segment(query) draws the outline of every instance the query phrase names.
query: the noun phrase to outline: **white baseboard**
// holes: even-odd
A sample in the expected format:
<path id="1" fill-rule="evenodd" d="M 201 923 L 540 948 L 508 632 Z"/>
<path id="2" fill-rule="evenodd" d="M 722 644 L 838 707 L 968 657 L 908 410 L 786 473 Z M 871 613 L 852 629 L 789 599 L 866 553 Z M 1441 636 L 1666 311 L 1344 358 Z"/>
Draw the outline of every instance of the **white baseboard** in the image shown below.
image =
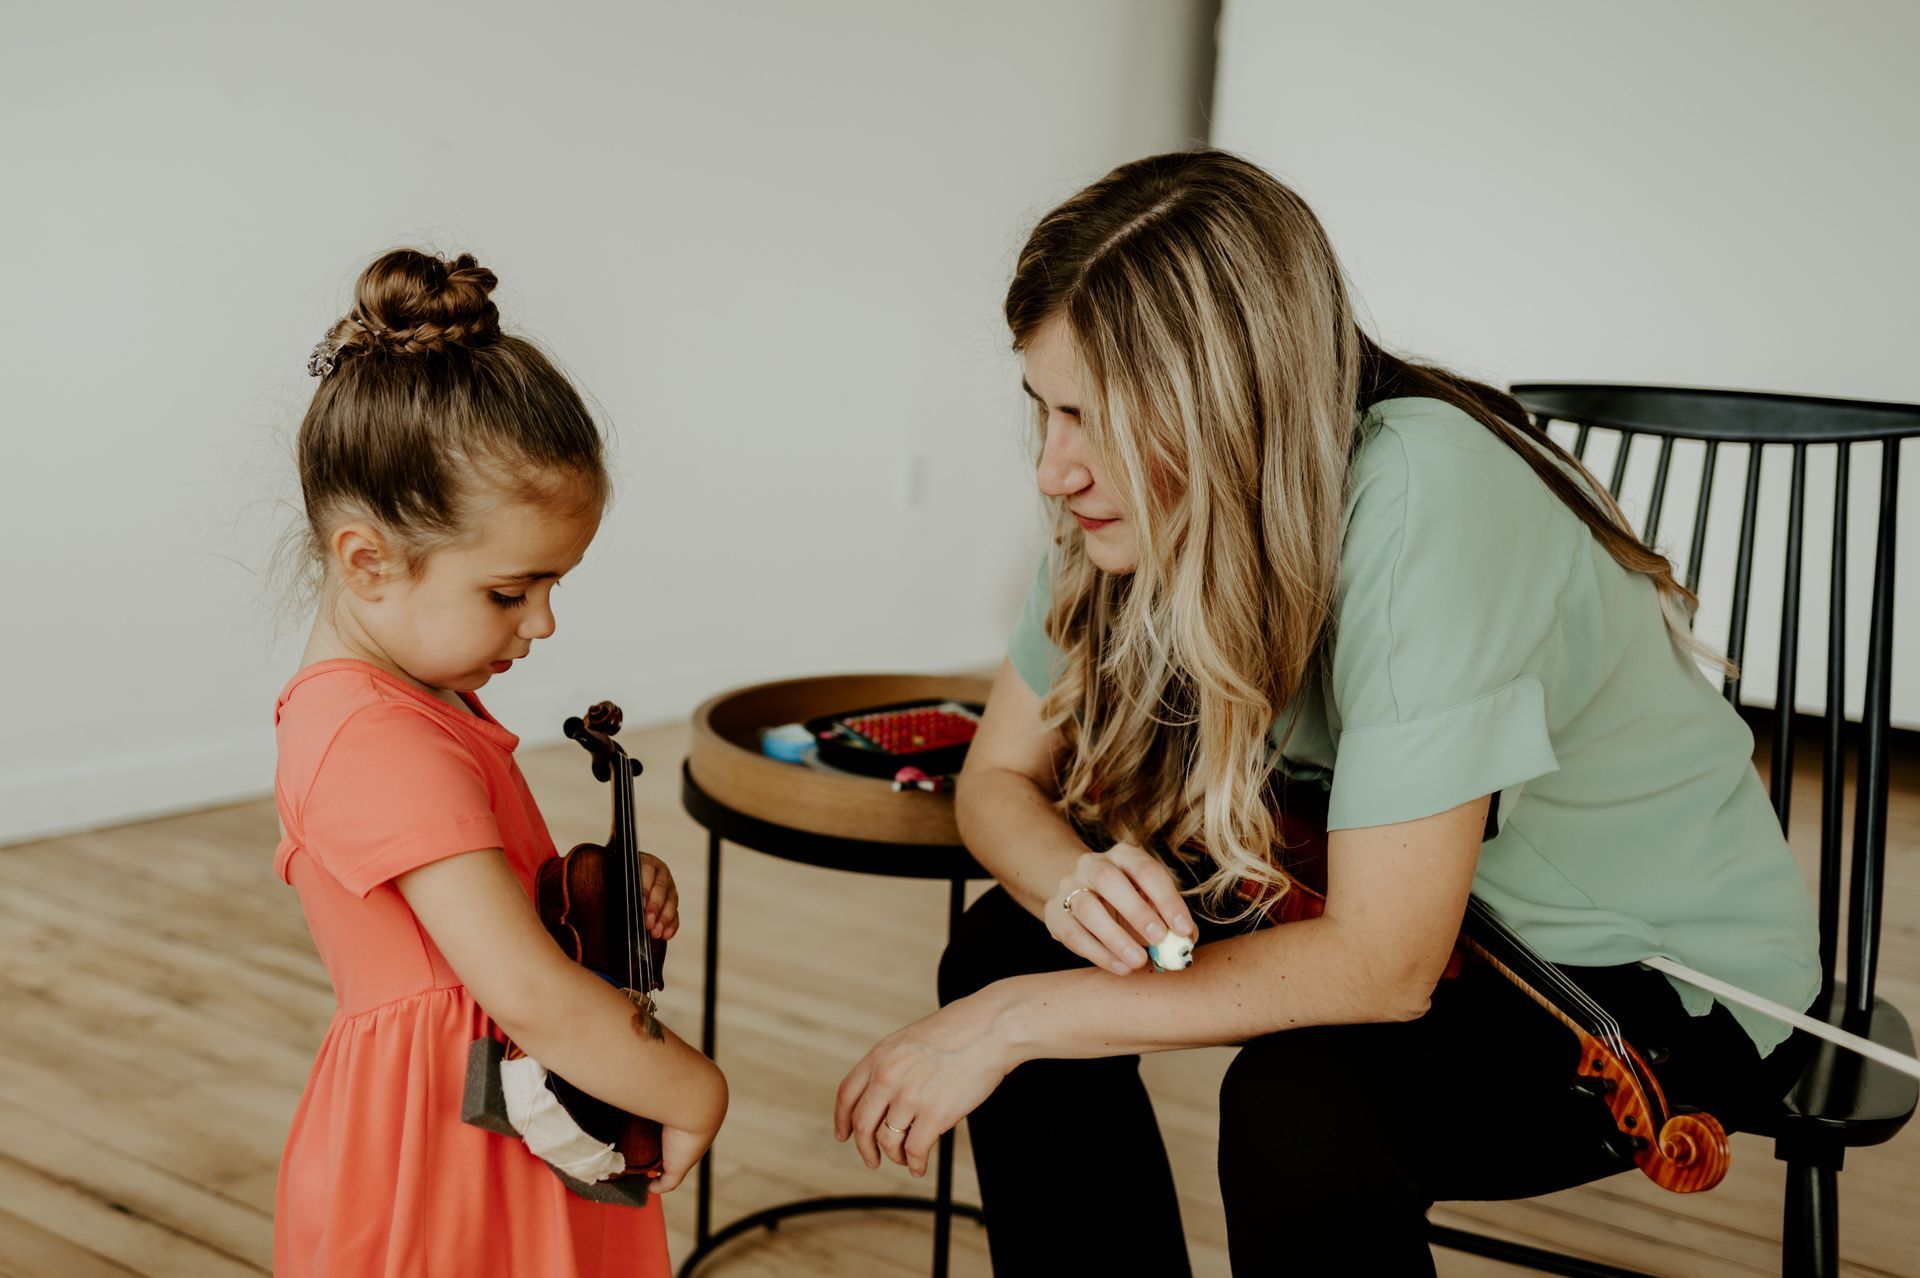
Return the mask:
<path id="1" fill-rule="evenodd" d="M 0 847 L 267 797 L 272 793 L 276 756 L 274 734 L 270 723 L 261 730 L 198 741 L 178 740 L 163 749 L 129 752 L 80 764 L 65 764 L 0 773 Z M 546 681 L 506 686 L 485 700 L 509 727 L 527 726 L 522 739 L 529 748 L 561 740 L 561 724 L 566 713 L 579 713 L 589 702 L 588 695 L 566 678 L 549 677 Z"/>
<path id="2" fill-rule="evenodd" d="M 275 757 L 273 736 L 271 729 L 203 743 L 183 742 L 163 749 L 14 772 L 0 778 L 0 846 L 258 798 L 272 792 Z"/>

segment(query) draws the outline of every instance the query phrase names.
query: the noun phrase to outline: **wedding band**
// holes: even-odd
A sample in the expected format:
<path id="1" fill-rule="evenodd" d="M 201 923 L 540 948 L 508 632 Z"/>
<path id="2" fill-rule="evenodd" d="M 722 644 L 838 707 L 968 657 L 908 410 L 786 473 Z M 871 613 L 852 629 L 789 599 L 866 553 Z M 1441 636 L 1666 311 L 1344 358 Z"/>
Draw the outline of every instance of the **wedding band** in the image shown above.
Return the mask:
<path id="1" fill-rule="evenodd" d="M 896 1127 L 883 1119 L 882 1125 L 896 1134 L 904 1136 L 906 1134 L 906 1130 L 902 1128 Z"/>
<path id="2" fill-rule="evenodd" d="M 1091 888 L 1083 885 L 1068 894 L 1062 901 L 1062 907 L 1065 913 L 1071 915 L 1073 911 L 1072 902 L 1075 897 L 1083 893 L 1092 892 Z"/>

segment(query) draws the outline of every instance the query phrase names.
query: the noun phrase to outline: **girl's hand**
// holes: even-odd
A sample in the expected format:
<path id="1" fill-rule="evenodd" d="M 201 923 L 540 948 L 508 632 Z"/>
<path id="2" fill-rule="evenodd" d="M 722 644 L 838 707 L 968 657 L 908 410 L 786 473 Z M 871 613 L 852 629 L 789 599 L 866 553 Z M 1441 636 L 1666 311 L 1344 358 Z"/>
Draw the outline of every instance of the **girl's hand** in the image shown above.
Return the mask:
<path id="1" fill-rule="evenodd" d="M 650 1192 L 667 1193 L 678 1187 L 706 1153 L 714 1139 L 714 1133 L 699 1133 L 670 1126 L 663 1126 L 662 1149 L 663 1174 L 649 1185 Z"/>
<path id="2" fill-rule="evenodd" d="M 1014 1063 L 993 1035 L 994 1014 L 979 994 L 956 1002 L 889 1035 L 869 1051 L 840 1084 L 836 1097 L 835 1132 L 837 1141 L 852 1139 L 868 1168 L 878 1168 L 882 1157 L 907 1167 L 916 1178 L 925 1174 L 929 1156 L 939 1139 L 992 1093 Z"/>
<path id="3" fill-rule="evenodd" d="M 641 887 L 645 908 L 645 926 L 652 937 L 662 940 L 671 939 L 677 931 L 679 921 L 677 888 L 669 869 L 658 857 L 642 852 L 640 856 L 641 868 Z"/>
<path id="4" fill-rule="evenodd" d="M 1132 845 L 1116 844 L 1108 853 L 1084 853 L 1046 904 L 1043 919 L 1051 935 L 1073 952 L 1104 968 L 1124 976 L 1147 963 L 1144 945 L 1158 942 L 1170 931 L 1195 939 L 1197 931 L 1172 874 L 1159 859 Z"/>

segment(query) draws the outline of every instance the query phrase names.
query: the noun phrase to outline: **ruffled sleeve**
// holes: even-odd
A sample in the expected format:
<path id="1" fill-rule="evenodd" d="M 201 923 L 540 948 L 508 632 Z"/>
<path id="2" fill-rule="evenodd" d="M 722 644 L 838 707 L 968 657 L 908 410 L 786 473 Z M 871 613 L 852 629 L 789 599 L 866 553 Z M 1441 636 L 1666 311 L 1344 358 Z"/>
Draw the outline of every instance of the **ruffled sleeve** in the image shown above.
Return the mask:
<path id="1" fill-rule="evenodd" d="M 1361 828 L 1422 818 L 1557 770 L 1543 673 L 1558 600 L 1573 568 L 1577 548 L 1548 504 L 1556 500 L 1522 459 L 1465 413 L 1435 401 L 1422 401 L 1371 436 L 1357 461 L 1344 538 L 1333 642 L 1330 691 L 1337 733 L 1328 827 Z"/>
<path id="2" fill-rule="evenodd" d="M 1020 676 L 1037 695 L 1044 697 L 1051 684 L 1059 654 L 1045 632 L 1045 618 L 1050 606 L 1051 584 L 1050 557 L 1042 556 L 1027 597 L 1008 641 L 1008 656 Z"/>

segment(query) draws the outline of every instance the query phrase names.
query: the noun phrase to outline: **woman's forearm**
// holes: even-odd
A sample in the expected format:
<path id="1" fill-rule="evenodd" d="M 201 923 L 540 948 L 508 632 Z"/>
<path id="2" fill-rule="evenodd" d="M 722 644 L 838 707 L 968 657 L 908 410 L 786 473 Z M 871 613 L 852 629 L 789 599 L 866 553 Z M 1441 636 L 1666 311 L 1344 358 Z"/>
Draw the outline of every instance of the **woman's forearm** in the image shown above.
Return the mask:
<path id="1" fill-rule="evenodd" d="M 1091 1058 L 1243 1042 L 1260 1035 L 1302 1026 L 1414 1019 L 1425 1012 L 1432 982 L 1386 979 L 1333 919 L 1321 918 L 1274 927 L 1202 946 L 1191 969 L 1176 973 L 1137 972 L 1124 977 L 1094 968 L 1019 976 L 1002 980 L 970 997 L 982 1001 L 1008 1068 L 1033 1059 Z"/>
<path id="2" fill-rule="evenodd" d="M 973 855 L 1024 908 L 1039 918 L 1062 878 L 1072 871 L 1078 858 L 1088 850 L 1040 787 L 1029 777 L 1005 768 L 986 768 L 965 773 L 956 794 L 956 820 L 963 841 Z"/>

